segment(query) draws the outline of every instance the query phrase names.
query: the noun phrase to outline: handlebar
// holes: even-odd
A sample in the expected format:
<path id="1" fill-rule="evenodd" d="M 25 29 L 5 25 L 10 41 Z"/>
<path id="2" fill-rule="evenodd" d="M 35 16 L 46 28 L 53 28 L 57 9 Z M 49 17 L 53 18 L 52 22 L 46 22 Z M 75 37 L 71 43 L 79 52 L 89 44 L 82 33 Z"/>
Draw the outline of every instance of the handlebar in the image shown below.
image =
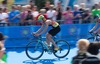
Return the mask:
<path id="1" fill-rule="evenodd" d="M 90 32 L 89 33 L 94 36 L 99 36 L 99 34 L 98 33 Z"/>
<path id="2" fill-rule="evenodd" d="M 33 33 L 30 34 L 32 35 L 34 39 L 42 39 L 42 38 L 41 34 L 40 36 L 35 36 L 35 34 Z"/>

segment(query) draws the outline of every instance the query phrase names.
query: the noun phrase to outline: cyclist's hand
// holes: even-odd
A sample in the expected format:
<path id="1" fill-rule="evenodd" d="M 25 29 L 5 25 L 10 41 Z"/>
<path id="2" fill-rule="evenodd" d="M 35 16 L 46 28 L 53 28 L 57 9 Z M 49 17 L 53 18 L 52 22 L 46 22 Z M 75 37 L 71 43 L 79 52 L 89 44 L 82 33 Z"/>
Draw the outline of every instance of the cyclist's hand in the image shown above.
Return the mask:
<path id="1" fill-rule="evenodd" d="M 89 33 L 92 33 L 94 31 L 90 30 Z"/>
<path id="2" fill-rule="evenodd" d="M 40 35 L 36 33 L 36 34 L 33 35 L 38 36 Z"/>
<path id="3" fill-rule="evenodd" d="M 39 36 L 40 35 L 35 32 L 31 33 L 35 36 Z"/>

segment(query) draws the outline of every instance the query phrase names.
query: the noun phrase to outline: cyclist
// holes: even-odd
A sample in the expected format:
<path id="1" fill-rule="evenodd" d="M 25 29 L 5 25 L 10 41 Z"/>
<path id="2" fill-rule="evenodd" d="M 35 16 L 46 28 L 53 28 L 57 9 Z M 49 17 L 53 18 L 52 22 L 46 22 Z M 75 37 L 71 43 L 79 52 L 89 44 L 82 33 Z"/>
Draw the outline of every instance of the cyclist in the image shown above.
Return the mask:
<path id="1" fill-rule="evenodd" d="M 53 26 L 52 27 L 52 29 L 47 32 L 46 37 L 46 42 L 48 46 L 48 49 L 50 47 L 50 43 L 51 41 L 54 46 L 54 50 L 56 51 L 59 50 L 59 47 L 57 46 L 52 38 L 52 36 L 54 36 L 58 33 L 59 33 L 61 29 L 60 28 L 59 24 L 57 22 L 50 19 L 46 19 L 46 16 L 42 14 L 40 14 L 37 16 L 37 20 L 41 22 L 42 24 L 41 28 L 36 31 L 34 34 L 34 32 L 32 33 L 36 36 L 38 36 L 46 32 L 48 28 L 49 25 Z"/>
<path id="2" fill-rule="evenodd" d="M 99 33 L 100 35 L 100 28 L 98 28 L 95 32 L 94 30 L 96 29 L 99 24 L 100 18 L 98 18 L 96 23 L 95 26 L 88 32 L 93 32 L 94 31 L 94 34 Z"/>
<path id="3" fill-rule="evenodd" d="M 93 15 L 95 19 L 97 19 L 95 26 L 89 31 L 92 32 L 96 29 L 99 24 L 100 18 L 100 13 L 99 4 L 97 2 L 95 5 L 95 9 L 92 10 L 92 15 Z M 93 33 L 97 34 L 95 33 L 100 33 L 100 28 L 99 28 Z"/>

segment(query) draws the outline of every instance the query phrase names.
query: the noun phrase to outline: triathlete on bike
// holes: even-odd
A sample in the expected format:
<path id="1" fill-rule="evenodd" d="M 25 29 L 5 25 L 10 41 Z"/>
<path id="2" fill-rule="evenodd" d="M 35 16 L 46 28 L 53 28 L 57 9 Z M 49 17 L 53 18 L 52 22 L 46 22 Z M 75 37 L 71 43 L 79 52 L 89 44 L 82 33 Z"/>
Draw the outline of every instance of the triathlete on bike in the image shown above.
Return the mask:
<path id="1" fill-rule="evenodd" d="M 54 46 L 54 50 L 56 51 L 59 50 L 59 47 L 57 46 L 52 38 L 52 36 L 54 36 L 58 33 L 59 33 L 61 29 L 60 28 L 59 23 L 57 23 L 57 22 L 50 19 L 47 19 L 45 15 L 41 14 L 40 13 L 37 17 L 37 21 L 41 22 L 42 24 L 41 28 L 39 29 L 35 32 L 32 33 L 36 36 L 38 36 L 46 32 L 50 24 L 52 27 L 52 29 L 47 32 L 46 37 L 46 42 L 49 48 L 50 47 L 50 43 L 51 41 Z"/>
<path id="2" fill-rule="evenodd" d="M 96 23 L 95 26 L 89 32 L 93 32 L 94 31 L 94 34 L 99 33 L 100 34 L 100 28 L 97 29 L 97 30 L 95 30 L 99 24 L 100 21 L 100 9 L 99 9 L 99 5 L 98 4 L 95 4 L 95 9 L 92 10 L 92 14 L 95 20 L 96 19 Z M 95 31 L 94 31 L 95 30 Z"/>

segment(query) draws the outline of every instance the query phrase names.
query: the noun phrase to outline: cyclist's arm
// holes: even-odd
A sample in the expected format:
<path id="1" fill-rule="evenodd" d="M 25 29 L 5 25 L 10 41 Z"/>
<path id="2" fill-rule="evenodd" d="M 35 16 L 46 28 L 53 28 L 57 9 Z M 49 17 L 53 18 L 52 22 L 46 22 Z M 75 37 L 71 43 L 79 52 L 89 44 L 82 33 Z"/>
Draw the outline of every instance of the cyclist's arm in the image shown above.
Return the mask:
<path id="1" fill-rule="evenodd" d="M 39 33 L 39 35 L 40 35 L 47 31 L 49 24 L 48 22 L 45 22 L 45 26 L 42 32 Z"/>
<path id="2" fill-rule="evenodd" d="M 91 32 L 96 29 L 99 23 L 100 22 L 96 22 L 95 26 L 89 31 Z"/>
<path id="3" fill-rule="evenodd" d="M 41 32 L 44 27 L 44 24 L 42 24 L 41 28 L 36 31 L 37 34 Z"/>

